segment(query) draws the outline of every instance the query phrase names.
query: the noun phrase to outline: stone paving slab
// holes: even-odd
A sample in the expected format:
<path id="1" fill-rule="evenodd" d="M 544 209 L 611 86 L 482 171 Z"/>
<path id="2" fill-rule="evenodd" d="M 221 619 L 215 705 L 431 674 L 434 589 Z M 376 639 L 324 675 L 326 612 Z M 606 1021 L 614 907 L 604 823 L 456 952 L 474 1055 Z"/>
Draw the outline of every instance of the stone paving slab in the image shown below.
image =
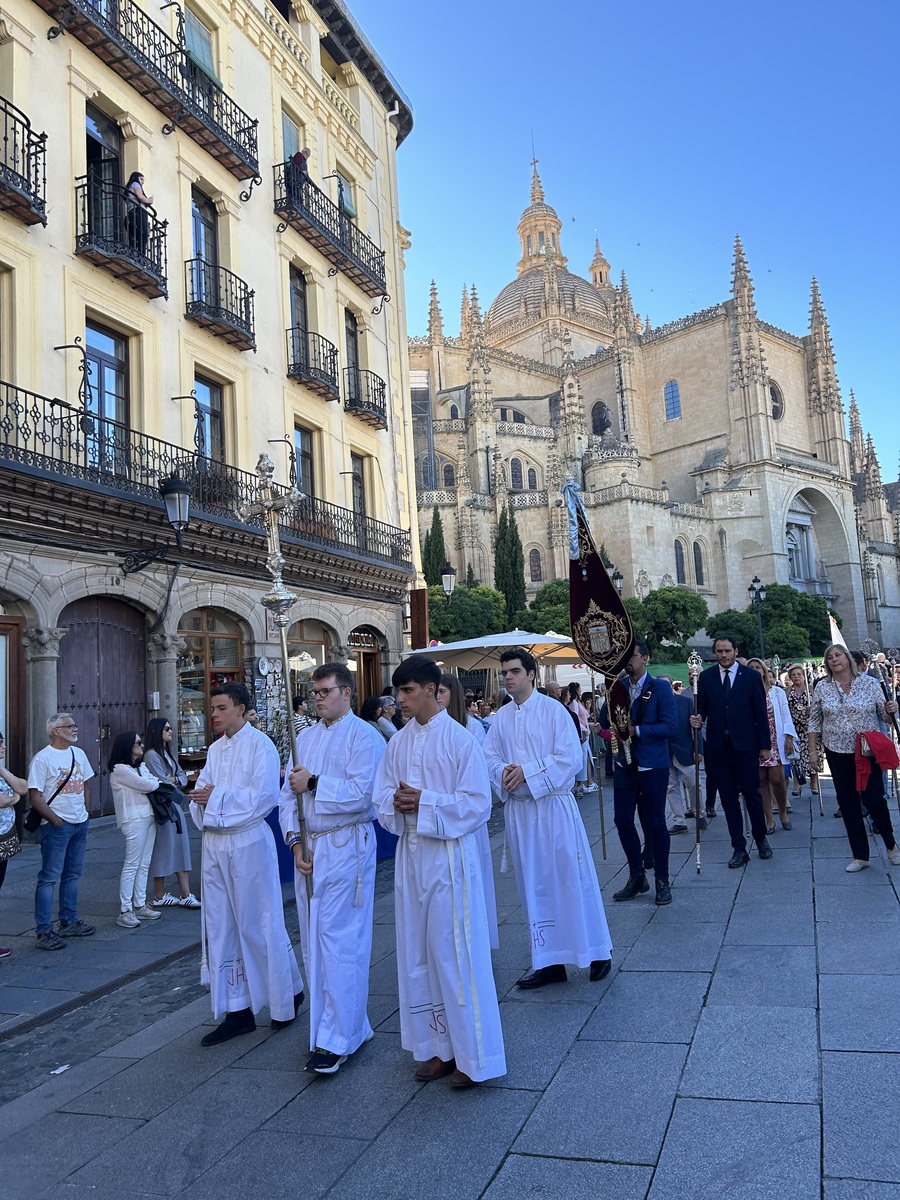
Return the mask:
<path id="1" fill-rule="evenodd" d="M 547 1200 L 558 1197 L 568 1200 L 644 1200 L 652 1174 L 651 1168 L 528 1156 L 513 1154 L 507 1159 L 496 1178 L 483 1195 L 483 1200 Z"/>
<path id="2" fill-rule="evenodd" d="M 770 1200 L 784 1196 L 794 1200 L 821 1200 L 819 1107 L 815 1105 L 749 1103 L 679 1098 L 647 1200 Z"/>
<path id="3" fill-rule="evenodd" d="M 820 921 L 817 925 L 817 944 L 819 971 L 823 974 L 831 975 L 842 974 L 852 975 L 861 974 L 900 975 L 900 914 L 893 918 L 866 922 L 863 937 L 858 923 L 850 921 L 844 922 Z"/>
<path id="4" fill-rule="evenodd" d="M 687 1052 L 685 1046 L 641 1043 L 608 1043 L 580 1041 L 573 1048 L 512 1148 L 516 1153 L 653 1165 L 659 1154 Z"/>
<path id="5" fill-rule="evenodd" d="M 722 1099 L 817 1103 L 819 1099 L 819 1065 L 815 1009 L 731 1006 L 727 1007 L 710 1006 L 703 1010 L 679 1091 L 684 1096 Z"/>
<path id="6" fill-rule="evenodd" d="M 825 1180 L 824 1189 L 824 1200 L 900 1200 L 900 1185 L 896 1184 L 863 1180 Z"/>
<path id="7" fill-rule="evenodd" d="M 614 1042 L 665 1042 L 689 1044 L 694 1034 L 711 976 L 706 973 L 646 972 L 622 971 L 616 978 L 580 1034 L 581 1039 Z"/>
<path id="8" fill-rule="evenodd" d="M 752 946 L 728 944 L 722 947 L 707 1004 L 720 1006 L 747 1005 L 786 1008 L 815 1008 L 817 1003 L 816 951 L 813 946 L 787 946 L 773 945 Z M 785 1015 L 785 1020 L 790 1021 L 790 1016 Z"/>
<path id="9" fill-rule="evenodd" d="M 49 1114 L 30 1132 L 30 1136 L 14 1135 L 0 1143 L 0 1160 L 2 1164 L 0 1191 L 4 1200 L 33 1200 L 37 1191 L 60 1182 L 111 1145 L 123 1140 L 140 1127 L 143 1122 L 121 1118 L 96 1118 L 54 1112 Z M 39 1141 L 40 1154 L 34 1155 L 34 1141 Z"/>
<path id="10" fill-rule="evenodd" d="M 895 975 L 822 975 L 819 986 L 820 1000 L 820 1037 L 822 1050 L 891 1052 L 900 1054 L 900 982 Z"/>
<path id="11" fill-rule="evenodd" d="M 897 1135 L 900 1106 L 900 1074 L 896 1055 L 881 1053 L 841 1053 L 827 1052 L 822 1055 L 822 1070 L 824 1101 L 824 1169 L 826 1176 L 849 1179 L 872 1179 L 900 1184 L 900 1158 Z"/>
<path id="12" fill-rule="evenodd" d="M 515 1003 L 506 1001 L 500 1008 L 507 1062 L 507 1074 L 501 1079 L 491 1081 L 490 1085 L 529 1090 L 542 1091 L 549 1085 L 573 1042 L 579 1035 L 595 1008 L 590 1004 Z"/>
<path id="13" fill-rule="evenodd" d="M 723 929 L 716 924 L 700 923 L 690 926 L 690 936 L 685 936 L 685 926 L 680 921 L 673 925 L 666 922 L 664 911 L 658 920 L 654 920 L 637 940 L 621 965 L 624 971 L 643 971 L 708 972 L 713 970 L 723 940 Z M 673 928 L 680 932 L 682 936 L 673 936 Z"/>
<path id="14" fill-rule="evenodd" d="M 326 1195 L 331 1187 L 367 1147 L 368 1142 L 341 1136 L 310 1136 L 298 1130 L 283 1132 L 261 1130 L 247 1138 L 190 1185 L 190 1200 L 231 1200 L 235 1197 L 258 1197 L 265 1200 L 313 1200 Z"/>

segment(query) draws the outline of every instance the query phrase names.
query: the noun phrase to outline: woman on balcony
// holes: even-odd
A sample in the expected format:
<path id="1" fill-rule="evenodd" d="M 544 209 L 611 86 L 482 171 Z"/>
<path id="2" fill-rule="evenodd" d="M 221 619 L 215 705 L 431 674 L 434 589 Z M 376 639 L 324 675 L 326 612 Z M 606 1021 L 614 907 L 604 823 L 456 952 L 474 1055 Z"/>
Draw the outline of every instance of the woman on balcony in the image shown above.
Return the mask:
<path id="1" fill-rule="evenodd" d="M 125 187 L 126 225 L 129 246 L 145 256 L 149 238 L 149 220 L 147 210 L 152 207 L 154 197 L 146 195 L 144 188 L 145 176 L 139 172 L 132 172 Z"/>

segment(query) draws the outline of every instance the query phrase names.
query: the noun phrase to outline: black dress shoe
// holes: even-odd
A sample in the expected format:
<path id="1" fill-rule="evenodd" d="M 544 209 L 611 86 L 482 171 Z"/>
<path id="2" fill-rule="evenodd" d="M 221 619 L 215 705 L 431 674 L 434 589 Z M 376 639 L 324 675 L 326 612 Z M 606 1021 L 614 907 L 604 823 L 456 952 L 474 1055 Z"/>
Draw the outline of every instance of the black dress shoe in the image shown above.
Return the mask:
<path id="1" fill-rule="evenodd" d="M 521 989 L 527 990 L 541 988 L 549 984 L 567 982 L 567 973 L 564 965 L 557 964 L 535 970 L 530 974 L 518 980 L 516 986 Z"/>
<path id="2" fill-rule="evenodd" d="M 256 1025 L 252 1010 L 248 1008 L 234 1012 L 229 1012 L 219 1026 L 201 1039 L 201 1046 L 207 1047 L 222 1043 L 241 1035 L 255 1031 Z"/>
<path id="3" fill-rule="evenodd" d="M 590 968 L 590 981 L 595 982 L 600 981 L 608 976 L 611 970 L 611 960 L 596 960 L 591 963 Z"/>
<path id="4" fill-rule="evenodd" d="M 702 816 L 699 821 L 699 827 L 701 831 L 707 830 L 708 825 L 708 819 Z"/>
<path id="5" fill-rule="evenodd" d="M 656 894 L 655 903 L 660 906 L 667 905 L 672 902 L 672 897 L 670 885 L 668 880 L 657 879 L 655 884 L 656 890 Z"/>
<path id="6" fill-rule="evenodd" d="M 715 810 L 710 811 L 708 808 L 706 811 L 706 817 L 708 820 L 716 817 L 716 813 Z"/>
<path id="7" fill-rule="evenodd" d="M 758 852 L 760 859 L 766 860 L 773 857 L 773 851 L 769 845 L 767 840 L 764 836 L 757 844 Z"/>
<path id="8" fill-rule="evenodd" d="M 743 851 L 738 850 L 734 852 L 728 863 L 728 868 L 739 868 L 749 864 L 749 855 L 745 850 Z"/>
<path id="9" fill-rule="evenodd" d="M 615 901 L 626 901 L 634 898 L 639 895 L 649 891 L 649 884 L 646 875 L 631 875 L 628 880 L 624 888 L 615 893 L 613 897 Z"/>
<path id="10" fill-rule="evenodd" d="M 284 1028 L 291 1024 L 296 1017 L 305 999 L 305 993 L 302 991 L 294 996 L 294 1018 L 287 1020 L 279 1020 L 272 1018 L 270 1027 L 274 1030 L 279 1030 Z"/>

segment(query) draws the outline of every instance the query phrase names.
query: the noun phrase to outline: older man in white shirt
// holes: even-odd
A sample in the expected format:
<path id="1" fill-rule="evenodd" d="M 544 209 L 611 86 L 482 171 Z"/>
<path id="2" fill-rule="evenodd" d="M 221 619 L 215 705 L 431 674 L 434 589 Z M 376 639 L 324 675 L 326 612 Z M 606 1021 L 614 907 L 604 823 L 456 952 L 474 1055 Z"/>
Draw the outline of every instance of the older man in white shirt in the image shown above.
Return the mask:
<path id="1" fill-rule="evenodd" d="M 559 702 L 535 690 L 536 661 L 526 650 L 515 648 L 500 655 L 501 677 L 514 702 L 501 708 L 494 717 L 484 747 L 492 784 L 504 802 L 507 833 L 521 900 L 530 927 L 532 972 L 519 980 L 516 986 L 528 990 L 567 980 L 566 962 L 589 968 L 591 981 L 603 980 L 611 969 L 611 942 L 590 847 L 572 789 L 583 758 L 580 741 L 569 712 Z"/>
<path id="2" fill-rule="evenodd" d="M 345 664 L 327 663 L 313 671 L 311 693 L 320 721 L 298 737 L 298 766 L 292 770 L 280 794 L 280 827 L 296 861 L 295 886 L 304 964 L 310 992 L 310 1052 L 305 1070 L 331 1075 L 373 1034 L 367 1015 L 369 965 L 371 953 L 376 862 L 372 789 L 374 774 L 385 750 L 385 741 L 372 726 L 352 713 L 353 679 Z M 306 819 L 312 862 L 303 859 L 299 830 L 299 805 Z M 312 873 L 314 894 L 308 902 L 305 877 Z"/>
<path id="3" fill-rule="evenodd" d="M 208 951 L 212 1006 L 215 1017 L 225 1016 L 221 1024 L 201 1040 L 201 1046 L 215 1045 L 256 1029 L 254 1014 L 268 1003 L 274 1029 L 292 1022 L 303 1000 L 302 981 L 286 930 L 275 843 L 265 818 L 278 802 L 279 758 L 274 742 L 244 720 L 251 703 L 247 687 L 230 682 L 211 689 L 211 719 L 214 732 L 222 735 L 209 746 L 207 761 L 191 795 L 191 815 L 203 834 L 202 869 L 203 902 L 202 919 Z"/>

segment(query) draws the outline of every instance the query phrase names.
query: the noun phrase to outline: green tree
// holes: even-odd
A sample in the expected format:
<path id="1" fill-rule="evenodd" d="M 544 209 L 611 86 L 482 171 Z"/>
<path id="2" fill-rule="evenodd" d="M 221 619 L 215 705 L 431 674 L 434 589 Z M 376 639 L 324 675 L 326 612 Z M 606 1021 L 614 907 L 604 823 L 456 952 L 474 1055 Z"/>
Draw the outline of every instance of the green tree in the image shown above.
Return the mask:
<path id="1" fill-rule="evenodd" d="M 527 608 L 519 610 L 515 615 L 515 627 L 531 632 L 543 634 L 551 630 L 562 635 L 570 635 L 569 581 L 565 579 L 557 579 L 546 584 L 540 588 Z"/>
<path id="2" fill-rule="evenodd" d="M 507 629 L 515 628 L 515 615 L 525 607 L 526 598 L 524 574 L 524 555 L 513 512 L 511 508 L 501 510 L 494 554 L 495 570 L 494 574 L 495 586 L 506 597 Z"/>
<path id="3" fill-rule="evenodd" d="M 711 615 L 704 624 L 711 642 L 715 642 L 716 637 L 728 634 L 734 637 L 738 643 L 738 652 L 743 656 L 755 655 L 758 651 L 758 634 L 756 616 L 750 611 L 742 612 L 735 609 L 727 609 L 719 613 Z"/>
<path id="4" fill-rule="evenodd" d="M 709 615 L 705 599 L 686 587 L 676 586 L 657 589 L 649 592 L 642 605 L 642 614 L 646 628 L 646 639 L 652 654 L 658 654 L 664 643 L 683 653 L 688 639 L 703 627 Z"/>
<path id="5" fill-rule="evenodd" d="M 444 642 L 463 640 L 503 632 L 506 627 L 506 601 L 502 593 L 491 588 L 483 586 L 456 588 L 449 603 L 440 585 L 428 588 L 429 604 L 429 631 L 431 638 Z"/>
<path id="6" fill-rule="evenodd" d="M 801 626 L 788 621 L 778 621 L 764 629 L 765 651 L 767 656 L 778 655 L 782 660 L 804 658 L 809 655 L 809 632 Z"/>
<path id="7" fill-rule="evenodd" d="M 641 599 L 635 596 L 624 598 L 623 603 L 632 623 L 636 640 L 647 641 L 649 634 L 646 614 Z"/>
<path id="8" fill-rule="evenodd" d="M 434 508 L 431 527 L 424 540 L 422 556 L 423 572 L 426 582 L 430 586 L 440 585 L 442 570 L 447 561 L 442 522 L 438 508 L 435 504 Z"/>
<path id="9" fill-rule="evenodd" d="M 478 581 L 475 576 L 471 562 L 467 562 L 467 566 L 465 582 L 465 587 L 471 589 L 478 586 Z"/>
<path id="10" fill-rule="evenodd" d="M 807 631 L 809 642 L 809 652 L 819 656 L 831 642 L 828 604 L 824 597 L 817 595 L 809 595 L 805 593 L 798 593 L 799 601 L 796 623 Z"/>

